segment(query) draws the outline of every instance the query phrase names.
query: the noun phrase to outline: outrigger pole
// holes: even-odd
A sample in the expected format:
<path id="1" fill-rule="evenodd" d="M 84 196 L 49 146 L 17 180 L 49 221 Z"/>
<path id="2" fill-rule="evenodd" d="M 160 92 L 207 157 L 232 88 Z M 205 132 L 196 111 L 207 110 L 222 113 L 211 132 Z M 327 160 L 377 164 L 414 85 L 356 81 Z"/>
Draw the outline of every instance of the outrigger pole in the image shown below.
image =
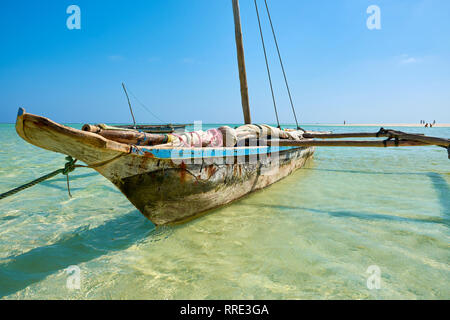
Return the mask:
<path id="1" fill-rule="evenodd" d="M 235 33 L 237 54 L 239 73 L 240 83 L 241 99 L 244 118 L 245 124 L 251 124 L 251 119 L 249 103 L 248 88 L 246 73 L 245 61 L 244 54 L 243 39 L 241 27 L 240 13 L 239 4 L 238 0 L 232 0 L 234 18 L 235 28 Z"/>
<path id="2" fill-rule="evenodd" d="M 307 139 L 298 141 L 292 140 L 268 140 L 263 142 L 267 145 L 285 146 L 310 147 L 387 147 L 421 146 L 427 146 L 434 145 L 447 149 L 449 160 L 450 158 L 450 140 L 445 138 L 431 137 L 420 134 L 414 134 L 388 129 L 381 128 L 378 132 L 372 133 L 339 133 L 335 134 L 327 133 L 304 133 L 303 137 Z M 370 140 L 371 141 L 357 140 L 325 141 L 327 139 L 352 138 L 366 138 L 369 137 L 385 137 L 388 139 L 382 141 Z M 316 141 L 312 138 L 321 139 Z"/>

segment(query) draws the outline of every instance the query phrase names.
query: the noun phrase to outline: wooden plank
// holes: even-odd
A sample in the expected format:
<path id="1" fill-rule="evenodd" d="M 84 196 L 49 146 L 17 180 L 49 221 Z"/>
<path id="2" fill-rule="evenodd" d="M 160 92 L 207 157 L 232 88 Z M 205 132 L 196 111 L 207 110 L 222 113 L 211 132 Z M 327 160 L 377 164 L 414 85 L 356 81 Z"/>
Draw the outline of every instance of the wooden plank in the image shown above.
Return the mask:
<path id="1" fill-rule="evenodd" d="M 395 137 L 398 138 L 410 140 L 414 140 L 418 141 L 432 145 L 436 145 L 448 148 L 450 147 L 450 140 L 448 139 L 435 137 L 423 136 L 415 134 L 404 133 L 404 132 L 392 130 L 386 130 L 389 136 Z"/>
<path id="2" fill-rule="evenodd" d="M 327 134 L 321 133 L 305 133 L 304 132 L 303 137 L 309 139 L 309 138 L 328 139 L 349 138 L 359 138 L 380 137 L 387 137 L 390 135 L 386 133 L 381 133 L 381 134 L 377 132 L 376 133 L 370 132 L 360 132 L 358 133 L 339 133 L 331 134 L 325 133 Z M 413 134 L 416 135 L 424 135 L 422 134 Z"/>
<path id="3" fill-rule="evenodd" d="M 441 146 L 447 148 L 450 146 L 450 141 L 449 139 L 434 137 L 425 136 L 424 134 L 414 133 L 407 133 L 399 131 L 381 128 L 379 132 L 373 133 L 341 133 L 333 134 L 311 133 L 307 133 L 303 134 L 303 137 L 308 139 L 310 138 L 327 139 L 350 138 L 354 138 L 383 137 L 396 138 L 404 140 L 410 140 L 419 141 L 426 144 L 432 145 L 436 145 Z"/>
<path id="4" fill-rule="evenodd" d="M 193 126 L 193 124 L 161 124 L 159 125 L 136 125 L 136 128 L 139 129 L 148 129 L 165 127 L 182 128 L 183 128 L 187 126 Z M 122 128 L 133 128 L 133 126 L 129 125 L 112 125 L 113 127 Z"/>
<path id="5" fill-rule="evenodd" d="M 103 130 L 100 127 L 86 124 L 82 128 L 83 131 L 95 133 L 107 139 L 118 142 L 127 144 L 138 145 L 157 145 L 167 143 L 167 135 L 161 134 L 153 134 L 128 130 Z"/>
<path id="6" fill-rule="evenodd" d="M 240 13 L 239 4 L 238 0 L 232 0 L 234 18 L 235 28 L 235 34 L 237 54 L 240 81 L 241 99 L 245 125 L 246 124 L 251 124 L 251 119 L 249 103 L 248 88 L 246 73 L 245 61 L 244 54 L 243 39 L 241 27 Z"/>
<path id="7" fill-rule="evenodd" d="M 423 146 L 430 144 L 418 141 L 401 140 L 397 142 L 395 140 L 383 141 L 357 141 L 353 140 L 333 141 L 311 140 L 302 140 L 298 141 L 294 140 L 268 140 L 264 142 L 271 146 L 277 145 L 280 146 L 314 147 L 316 146 L 321 147 L 393 147 L 400 146 L 398 147 L 413 146 Z"/>

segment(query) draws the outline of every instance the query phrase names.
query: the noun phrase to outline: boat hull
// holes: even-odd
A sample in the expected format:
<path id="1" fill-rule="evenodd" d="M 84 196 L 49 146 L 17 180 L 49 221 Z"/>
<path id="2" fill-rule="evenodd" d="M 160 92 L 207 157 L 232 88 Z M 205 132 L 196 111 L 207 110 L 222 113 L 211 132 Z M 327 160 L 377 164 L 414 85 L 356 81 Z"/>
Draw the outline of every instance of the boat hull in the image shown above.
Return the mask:
<path id="1" fill-rule="evenodd" d="M 138 210 L 155 224 L 160 225 L 184 221 L 210 210 L 229 203 L 254 191 L 265 187 L 287 176 L 304 165 L 314 152 L 314 148 L 296 147 L 264 147 L 218 148 L 212 149 L 206 148 L 181 150 L 189 156 L 182 156 L 175 150 L 136 147 L 108 140 L 96 134 L 75 129 L 58 124 L 46 118 L 26 113 L 20 109 L 16 123 L 16 131 L 26 141 L 41 148 L 71 156 L 84 162 L 113 183 L 129 200 Z"/>
<path id="2" fill-rule="evenodd" d="M 280 180 L 303 166 L 313 154 L 313 148 L 296 148 L 278 152 L 265 159 L 240 159 L 236 156 L 232 159 L 222 159 L 221 163 L 214 162 L 210 164 L 187 164 L 183 163 L 178 165 L 159 163 L 154 169 L 131 176 L 112 181 L 143 214 L 155 224 L 164 224 L 182 221 L 199 215 L 207 211 L 224 205 Z M 157 160 L 149 158 L 148 162 L 158 162 Z"/>

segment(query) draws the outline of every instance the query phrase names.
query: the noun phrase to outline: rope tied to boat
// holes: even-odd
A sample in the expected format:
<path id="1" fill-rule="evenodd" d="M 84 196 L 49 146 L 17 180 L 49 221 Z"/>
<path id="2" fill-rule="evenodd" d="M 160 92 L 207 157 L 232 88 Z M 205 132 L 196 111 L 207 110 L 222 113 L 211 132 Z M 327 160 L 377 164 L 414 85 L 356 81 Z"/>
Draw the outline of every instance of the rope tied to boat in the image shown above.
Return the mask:
<path id="1" fill-rule="evenodd" d="M 67 161 L 64 166 L 64 168 L 59 169 L 41 177 L 11 190 L 0 195 L 0 200 L 4 199 L 10 196 L 14 195 L 19 192 L 27 189 L 38 184 L 54 177 L 59 174 L 62 174 L 66 176 L 66 180 L 69 197 L 72 197 L 70 190 L 69 175 L 72 172 L 77 168 L 95 168 L 103 166 L 119 158 L 127 153 L 122 153 L 108 160 L 104 161 L 95 164 L 84 166 L 86 165 L 78 165 L 75 163 L 79 160 L 73 159 L 70 155 L 65 158 Z"/>
<path id="2" fill-rule="evenodd" d="M 72 198 L 71 192 L 70 192 L 69 173 L 73 172 L 76 169 L 75 164 L 77 161 L 77 159 L 73 159 L 71 156 L 67 156 L 66 159 L 68 161 L 63 168 L 61 173 L 66 176 L 67 189 L 69 197 Z"/>
<path id="3" fill-rule="evenodd" d="M 69 156 L 65 158 L 68 161 L 63 168 L 54 171 L 37 179 L 34 180 L 0 195 L 0 200 L 1 200 L 8 197 L 13 195 L 19 192 L 27 189 L 35 185 L 45 181 L 52 178 L 57 175 L 60 174 L 66 175 L 67 179 L 67 183 L 69 187 L 69 182 L 68 177 L 69 173 L 75 170 L 75 162 L 78 160 L 75 160 L 71 157 Z M 69 191 L 69 196 L 70 194 L 70 189 L 68 189 Z"/>

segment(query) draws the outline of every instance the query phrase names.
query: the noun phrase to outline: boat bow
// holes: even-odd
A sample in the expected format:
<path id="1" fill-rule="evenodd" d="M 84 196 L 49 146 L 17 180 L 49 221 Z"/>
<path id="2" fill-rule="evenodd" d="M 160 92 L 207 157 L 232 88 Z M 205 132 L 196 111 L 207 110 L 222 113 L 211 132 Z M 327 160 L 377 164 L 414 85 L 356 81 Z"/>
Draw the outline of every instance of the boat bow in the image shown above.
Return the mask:
<path id="1" fill-rule="evenodd" d="M 124 153 L 130 153 L 130 146 L 128 145 L 109 140 L 99 135 L 92 133 L 83 131 L 59 124 L 47 118 L 27 113 L 23 108 L 19 108 L 15 127 L 19 136 L 29 143 L 44 149 L 68 155 L 80 160 L 90 165 L 110 159 Z"/>

